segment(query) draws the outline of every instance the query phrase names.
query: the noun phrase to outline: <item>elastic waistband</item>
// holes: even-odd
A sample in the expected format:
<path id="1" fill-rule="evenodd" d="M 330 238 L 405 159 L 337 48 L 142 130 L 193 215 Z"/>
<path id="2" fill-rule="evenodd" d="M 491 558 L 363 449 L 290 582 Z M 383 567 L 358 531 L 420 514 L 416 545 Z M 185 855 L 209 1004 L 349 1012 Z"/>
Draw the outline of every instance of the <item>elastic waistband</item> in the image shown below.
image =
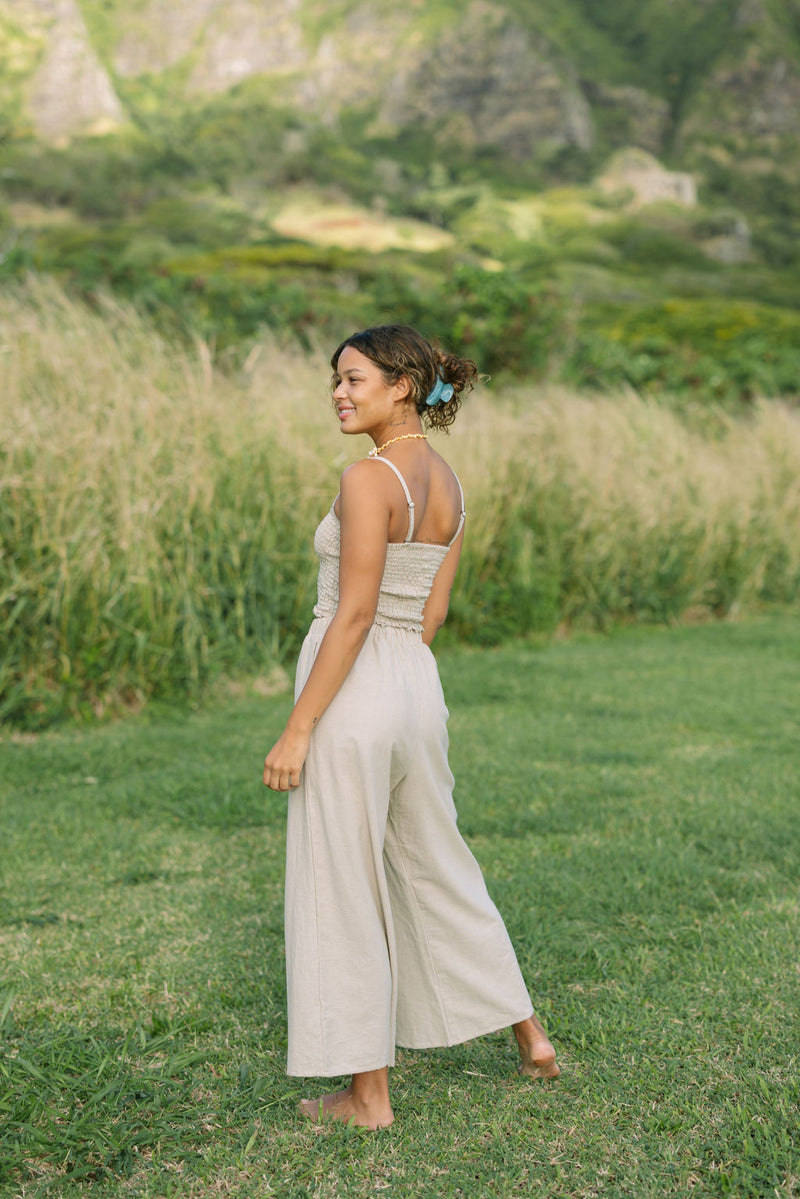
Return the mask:
<path id="1" fill-rule="evenodd" d="M 398 621 L 377 615 L 370 629 L 370 634 L 377 630 L 390 630 L 394 632 L 403 633 L 420 639 L 423 631 L 423 624 Z M 320 625 L 327 627 L 335 613 L 321 615 L 315 615 L 311 625 L 309 631 Z"/>

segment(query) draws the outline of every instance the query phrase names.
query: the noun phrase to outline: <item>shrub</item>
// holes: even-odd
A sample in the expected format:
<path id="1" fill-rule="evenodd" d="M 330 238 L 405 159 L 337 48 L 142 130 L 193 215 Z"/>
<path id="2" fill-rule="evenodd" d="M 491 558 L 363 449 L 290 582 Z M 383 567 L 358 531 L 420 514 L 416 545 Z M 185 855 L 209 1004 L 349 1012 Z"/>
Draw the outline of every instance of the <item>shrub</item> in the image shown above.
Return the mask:
<path id="1" fill-rule="evenodd" d="M 757 394 L 776 396 L 797 394 L 800 375 L 800 313 L 753 302 L 685 299 L 668 300 L 658 304 L 588 309 L 564 367 L 564 379 L 577 385 L 606 389 L 627 384 L 638 390 L 696 394 L 705 400 L 752 400 Z"/>

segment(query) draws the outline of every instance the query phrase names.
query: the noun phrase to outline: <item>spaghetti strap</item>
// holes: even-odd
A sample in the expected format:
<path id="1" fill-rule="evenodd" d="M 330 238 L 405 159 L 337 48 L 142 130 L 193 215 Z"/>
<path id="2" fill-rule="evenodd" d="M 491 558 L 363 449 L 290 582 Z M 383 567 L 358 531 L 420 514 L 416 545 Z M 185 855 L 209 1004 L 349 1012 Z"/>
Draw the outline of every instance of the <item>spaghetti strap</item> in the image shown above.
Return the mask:
<path id="1" fill-rule="evenodd" d="M 466 514 L 465 507 L 465 500 L 462 486 L 457 475 L 453 472 L 455 478 L 459 489 L 460 497 L 460 506 L 461 510 L 457 528 L 451 540 L 448 544 L 448 548 L 454 544 L 460 534 L 464 524 Z"/>
<path id="2" fill-rule="evenodd" d="M 415 506 L 408 487 L 404 478 L 400 471 L 390 459 L 378 457 L 371 460 L 382 462 L 394 472 L 401 484 L 407 500 L 409 520 L 408 532 L 405 538 L 405 542 L 410 542 L 413 536 L 415 521 Z"/>
<path id="3" fill-rule="evenodd" d="M 408 544 L 412 539 L 415 525 L 415 506 L 406 482 L 402 474 L 395 464 L 388 458 L 377 457 L 371 460 L 382 462 L 394 472 L 400 482 L 406 497 L 409 513 L 409 525 L 407 534 L 404 540 Z M 459 520 L 456 530 L 451 539 L 447 544 L 447 549 L 452 546 L 460 534 L 464 524 L 466 514 L 465 507 L 465 500 L 462 486 L 457 475 L 453 472 L 454 477 L 458 486 L 460 497 L 460 513 Z"/>

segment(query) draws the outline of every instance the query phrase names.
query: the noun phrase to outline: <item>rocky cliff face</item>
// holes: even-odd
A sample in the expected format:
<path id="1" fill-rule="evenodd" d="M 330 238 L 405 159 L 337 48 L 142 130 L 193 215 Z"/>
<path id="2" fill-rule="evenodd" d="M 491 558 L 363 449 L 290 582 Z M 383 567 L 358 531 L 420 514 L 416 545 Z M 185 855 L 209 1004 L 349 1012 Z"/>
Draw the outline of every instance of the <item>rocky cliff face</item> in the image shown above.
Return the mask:
<path id="1" fill-rule="evenodd" d="M 298 0 L 270 0 L 269 4 L 245 0 L 151 0 L 134 15 L 123 16 L 119 24 L 120 34 L 111 55 L 114 73 L 122 80 L 163 72 L 179 64 L 186 65 L 186 90 L 188 94 L 215 94 L 229 89 L 244 79 L 257 74 L 284 75 L 288 72 L 301 70 L 309 65 L 309 55 L 304 43 Z"/>
<path id="2" fill-rule="evenodd" d="M 38 66 L 26 89 L 25 107 L 37 135 L 58 141 L 71 133 L 105 130 L 126 115 L 111 81 L 141 80 L 178 68 L 185 96 L 217 94 L 254 75 L 266 75 L 275 81 L 277 94 L 285 102 L 330 119 L 344 106 L 373 106 L 379 113 L 378 122 L 387 130 L 418 123 L 466 145 L 493 145 L 517 159 L 532 154 L 538 144 L 592 146 L 593 130 L 590 107 L 569 64 L 558 58 L 543 37 L 535 37 L 512 20 L 502 7 L 473 1 L 457 26 L 447 25 L 438 36 L 422 36 L 418 5 L 380 13 L 374 4 L 356 5 L 329 31 L 317 37 L 304 26 L 302 0 L 150 0 L 133 8 L 118 5 L 112 42 L 103 65 L 92 43 L 79 0 L 0 0 L 0 13 L 41 49 Z"/>
<path id="3" fill-rule="evenodd" d="M 800 143 L 800 8 L 794 0 L 770 7 L 762 0 L 742 0 L 736 16 L 736 44 L 714 67 L 699 89 L 680 131 L 680 142 L 683 149 L 690 152 L 712 147 L 714 152 L 740 156 L 740 166 L 749 158 L 762 161 L 769 158 L 797 173 L 800 164 L 797 160 Z"/>
<path id="4" fill-rule="evenodd" d="M 570 144 L 588 150 L 593 142 L 593 122 L 590 108 L 568 63 L 559 59 L 544 38 L 533 37 L 503 11 L 473 4 L 457 27 L 446 27 L 434 44 L 403 57 L 388 83 L 381 102 L 380 119 L 390 129 L 414 124 L 434 130 L 444 140 L 453 139 L 468 148 L 494 146 L 513 159 L 524 159 L 534 155 L 543 143 L 554 148 Z"/>
<path id="5" fill-rule="evenodd" d="M 33 69 L 19 80 L 23 100 L 22 111 L 28 118 L 36 134 L 44 139 L 60 143 L 77 131 L 104 133 L 124 118 L 123 110 L 109 76 L 94 50 L 87 26 L 77 0 L 4 0 L 0 7 L 5 44 L 14 46 L 17 55 L 27 55 Z"/>
<path id="6" fill-rule="evenodd" d="M 154 0 L 130 23 L 113 52 L 113 70 L 121 78 L 131 78 L 188 62 L 187 92 L 209 94 L 220 92 L 255 74 L 272 77 L 283 100 L 329 120 L 343 107 L 371 106 L 378 110 L 377 127 L 389 132 L 408 125 L 420 125 L 467 146 L 493 145 L 513 157 L 528 157 L 543 140 L 553 145 L 574 144 L 588 149 L 592 142 L 592 113 L 568 63 L 558 60 L 544 38 L 534 38 L 501 8 L 472 2 L 456 26 L 446 25 L 437 36 L 422 38 L 418 6 L 382 10 L 373 3 L 355 5 L 339 22 L 317 37 L 305 31 L 300 0 L 272 0 L 268 3 L 252 3 L 248 0 L 195 0 L 190 4 Z"/>
<path id="7" fill-rule="evenodd" d="M 642 87 L 593 76 L 579 75 L 562 40 L 560 53 L 546 33 L 546 10 L 532 1 L 528 12 L 499 0 L 469 0 L 450 21 L 446 4 L 432 8 L 418 0 L 398 6 L 386 0 L 354 0 L 336 18 L 316 0 L 37 0 L 0 0 L 0 104 L 6 125 L 29 126 L 40 138 L 60 142 L 77 133 L 102 132 L 135 116 L 136 103 L 185 103 L 222 92 L 255 75 L 271 80 L 276 101 L 332 123 L 342 109 L 361 109 L 372 116 L 374 131 L 389 133 L 410 126 L 431 130 L 444 146 L 453 142 L 466 149 L 492 147 L 512 160 L 524 160 L 559 148 L 631 145 L 660 154 L 669 143 L 687 153 L 720 138 L 748 153 L 771 152 L 800 161 L 800 37 L 787 36 L 787 21 L 798 23 L 797 0 L 741 0 L 729 50 L 717 60 L 682 112 L 678 129 L 667 99 Z M 784 23 L 775 14 L 786 9 Z"/>

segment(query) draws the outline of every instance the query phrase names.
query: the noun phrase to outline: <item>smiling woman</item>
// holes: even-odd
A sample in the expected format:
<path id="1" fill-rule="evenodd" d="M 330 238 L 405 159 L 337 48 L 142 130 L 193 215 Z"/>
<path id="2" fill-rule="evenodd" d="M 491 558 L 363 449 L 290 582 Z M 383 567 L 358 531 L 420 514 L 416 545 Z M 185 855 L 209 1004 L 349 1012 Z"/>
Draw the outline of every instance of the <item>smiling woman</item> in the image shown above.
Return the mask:
<path id="1" fill-rule="evenodd" d="M 406 402 L 403 410 L 394 414 L 394 420 L 408 419 L 419 434 L 422 426 L 446 430 L 453 422 L 463 397 L 477 381 L 477 368 L 473 362 L 438 350 L 429 355 L 421 352 L 416 331 L 406 326 L 383 326 L 354 334 L 339 346 L 332 357 L 334 402 L 340 416 L 356 409 L 356 401 L 347 385 L 372 380 L 372 386 L 402 384 L 402 397 Z M 413 422 L 415 412 L 418 426 Z"/>
<path id="2" fill-rule="evenodd" d="M 512 1024 L 521 1052 L 520 1072 L 539 1079 L 558 1076 L 555 1052 L 535 1016 L 503 921 L 487 893 L 481 870 L 458 832 L 448 760 L 447 712 L 430 643 L 446 616 L 463 540 L 465 509 L 461 484 L 445 460 L 428 445 L 424 426 L 448 427 L 478 372 L 475 364 L 437 350 L 413 328 L 391 325 L 354 334 L 333 354 L 333 397 L 342 432 L 370 436 L 375 448 L 343 473 L 339 494 L 315 533 L 315 548 L 320 560 L 317 605 L 298 663 L 294 708 L 284 732 L 265 760 L 264 783 L 289 793 L 286 883 L 286 951 L 289 1015 L 289 1074 L 327 1077 L 352 1073 L 351 1086 L 300 1105 L 311 1119 L 333 1118 L 376 1129 L 393 1123 L 387 1074 L 398 1044 L 412 1048 L 452 1045 Z"/>

